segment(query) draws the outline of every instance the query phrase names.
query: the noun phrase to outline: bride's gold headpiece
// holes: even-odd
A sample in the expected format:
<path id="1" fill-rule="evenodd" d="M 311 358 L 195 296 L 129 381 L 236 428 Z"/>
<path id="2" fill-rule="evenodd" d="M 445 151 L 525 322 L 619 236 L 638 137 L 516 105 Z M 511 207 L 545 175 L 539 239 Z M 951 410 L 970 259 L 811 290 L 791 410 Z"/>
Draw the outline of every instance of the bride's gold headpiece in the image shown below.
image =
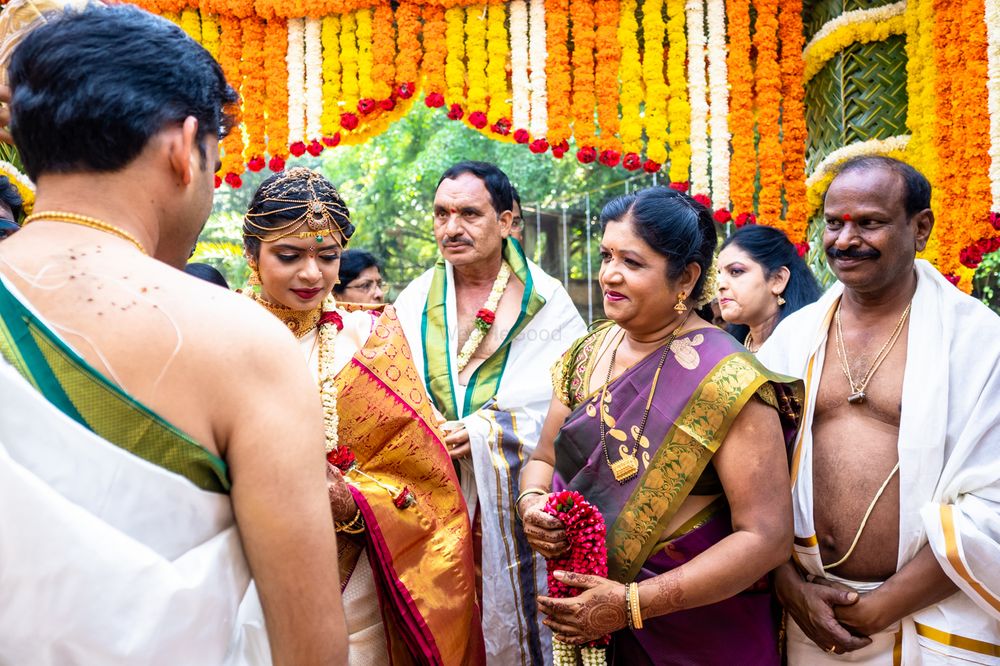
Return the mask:
<path id="1" fill-rule="evenodd" d="M 295 167 L 264 183 L 255 194 L 249 210 L 244 217 L 243 235 L 266 242 L 272 242 L 286 237 L 313 238 L 320 244 L 324 237 L 340 233 L 345 247 L 354 230 L 348 209 L 334 186 L 320 174 L 303 167 Z M 270 224 L 265 221 L 280 218 L 278 224 Z M 298 231 L 304 224 L 307 230 Z"/>

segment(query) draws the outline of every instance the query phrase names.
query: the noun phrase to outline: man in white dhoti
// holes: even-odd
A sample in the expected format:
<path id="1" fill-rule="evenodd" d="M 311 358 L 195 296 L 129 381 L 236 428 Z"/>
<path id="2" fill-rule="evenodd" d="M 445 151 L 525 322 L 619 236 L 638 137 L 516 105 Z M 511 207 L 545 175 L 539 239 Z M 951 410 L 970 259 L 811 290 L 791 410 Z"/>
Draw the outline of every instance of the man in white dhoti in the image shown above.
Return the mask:
<path id="1" fill-rule="evenodd" d="M 296 342 L 282 324 L 250 302 L 161 263 L 182 267 L 210 210 L 219 139 L 229 127 L 223 107 L 237 100 L 217 63 L 174 24 L 126 5 L 72 11 L 37 28 L 17 47 L 10 65 L 12 132 L 27 172 L 38 183 L 35 212 L 16 235 L 0 244 L 0 593 L 0 663 L 40 666 L 132 664 L 310 664 L 346 663 L 346 644 L 336 567 L 336 544 L 324 473 L 322 412 L 305 365 L 287 362 L 297 354 Z M 240 624 L 240 603 L 262 605 L 266 627 Z"/>
<path id="2" fill-rule="evenodd" d="M 512 219 L 512 188 L 506 175 L 494 165 L 480 162 L 462 162 L 447 170 L 439 182 L 434 201 L 434 232 L 442 255 L 436 266 L 411 283 L 395 301 L 398 314 L 432 399 L 454 429 L 445 441 L 460 466 L 462 488 L 472 517 L 481 526 L 482 608 L 488 662 L 497 665 L 551 663 L 550 635 L 536 610 L 535 595 L 545 590 L 545 562 L 533 555 L 513 511 L 519 492 L 519 471 L 534 449 L 552 394 L 549 367 L 586 328 L 563 286 L 526 258 L 520 244 L 508 237 Z"/>
<path id="3" fill-rule="evenodd" d="M 870 664 L 1000 663 L 1000 404 L 1000 318 L 952 286 L 926 262 L 913 258 L 925 246 L 933 225 L 928 181 L 918 172 L 896 159 L 863 157 L 845 164 L 826 192 L 824 244 L 830 265 L 839 280 L 822 299 L 785 320 L 758 355 L 770 369 L 806 379 L 805 415 L 791 460 L 796 532 L 793 559 L 776 572 L 776 590 L 788 613 L 787 653 L 790 664 L 860 663 Z"/>

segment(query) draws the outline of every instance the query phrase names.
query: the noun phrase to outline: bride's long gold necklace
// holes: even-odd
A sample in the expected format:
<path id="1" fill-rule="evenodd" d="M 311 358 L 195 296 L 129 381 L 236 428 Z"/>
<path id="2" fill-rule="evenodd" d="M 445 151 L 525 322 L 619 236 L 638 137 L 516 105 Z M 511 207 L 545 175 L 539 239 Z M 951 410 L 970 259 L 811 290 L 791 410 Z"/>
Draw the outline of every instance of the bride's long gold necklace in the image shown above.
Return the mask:
<path id="1" fill-rule="evenodd" d="M 844 374 L 847 379 L 851 389 L 851 393 L 848 397 L 849 404 L 860 404 L 864 402 L 867 396 L 866 391 L 867 386 L 880 366 L 894 346 L 902 330 L 911 308 L 912 303 L 905 308 L 893 332 L 876 356 L 874 361 L 867 371 L 857 382 L 853 379 L 850 366 L 847 360 L 847 355 L 841 321 L 841 301 L 838 305 L 835 315 L 836 337 L 836 349 Z"/>
<path id="2" fill-rule="evenodd" d="M 606 441 L 607 433 L 607 427 L 605 421 L 605 415 L 610 416 L 608 389 L 615 364 L 617 350 L 624 338 L 619 341 L 612 351 L 606 380 L 602 389 L 600 400 L 600 440 L 605 459 L 618 483 L 623 484 L 638 475 L 639 465 L 637 453 L 645 429 L 659 377 L 673 343 L 686 321 L 686 317 L 668 337 L 665 343 L 656 369 L 640 424 L 634 438 L 634 443 L 629 451 L 621 454 L 619 460 L 611 461 Z"/>
<path id="3" fill-rule="evenodd" d="M 279 304 L 272 303 L 264 299 L 252 290 L 248 289 L 246 292 L 247 296 L 262 306 L 283 322 L 292 333 L 298 338 L 303 338 L 316 328 L 322 314 L 322 306 L 309 310 L 295 310 Z"/>

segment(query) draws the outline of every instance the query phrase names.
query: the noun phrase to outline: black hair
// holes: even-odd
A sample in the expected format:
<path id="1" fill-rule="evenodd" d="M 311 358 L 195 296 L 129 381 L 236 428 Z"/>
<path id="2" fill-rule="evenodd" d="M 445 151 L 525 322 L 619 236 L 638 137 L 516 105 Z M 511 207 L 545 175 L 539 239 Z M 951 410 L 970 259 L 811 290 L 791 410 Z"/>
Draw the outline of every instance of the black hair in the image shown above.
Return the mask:
<path id="1" fill-rule="evenodd" d="M 272 175 L 265 179 L 254 193 L 244 220 L 243 231 L 244 247 L 250 257 L 259 258 L 261 240 L 257 237 L 270 230 L 278 230 L 297 220 L 305 222 L 310 212 L 309 207 L 317 201 L 323 205 L 324 213 L 330 215 L 343 234 L 345 246 L 356 229 L 350 219 L 349 210 L 334 185 L 319 173 L 303 167 L 296 167 Z"/>
<path id="2" fill-rule="evenodd" d="M 755 262 L 761 266 L 765 279 L 770 279 L 783 267 L 787 267 L 790 274 L 785 290 L 781 294 L 785 301 L 784 305 L 780 306 L 776 324 L 792 313 L 818 300 L 822 293 L 822 289 L 806 263 L 784 232 L 773 227 L 762 225 L 749 225 L 741 228 L 723 242 L 720 251 L 732 245 L 742 250 Z M 726 328 L 731 335 L 742 342 L 749 332 L 749 327 L 741 324 L 729 324 Z"/>
<path id="3" fill-rule="evenodd" d="M 515 187 L 511 186 L 512 202 L 516 202 L 519 208 L 521 207 L 521 198 L 518 191 Z"/>
<path id="4" fill-rule="evenodd" d="M 207 282 L 229 289 L 228 283 L 222 273 L 209 264 L 193 262 L 185 265 L 184 272 Z"/>
<path id="5" fill-rule="evenodd" d="M 837 169 L 835 177 L 847 173 L 878 169 L 891 171 L 901 179 L 903 186 L 903 203 L 907 218 L 931 207 L 931 198 L 932 188 L 927 178 L 919 171 L 910 165 L 900 160 L 885 156 L 873 155 L 855 157 L 846 161 Z"/>
<path id="6" fill-rule="evenodd" d="M 482 180 L 490 196 L 493 208 L 498 216 L 507 211 L 512 210 L 514 196 L 512 186 L 507 175 L 498 167 L 491 163 L 470 160 L 457 163 L 444 172 L 438 182 L 438 188 L 445 179 L 455 179 L 464 174 L 471 174 Z"/>
<path id="7" fill-rule="evenodd" d="M 12 119 L 10 127 L 28 176 L 34 180 L 44 173 L 115 172 L 126 166 L 143 151 L 151 137 L 167 126 L 192 117 L 198 120 L 197 140 L 204 161 L 204 139 L 208 134 L 223 139 L 233 122 L 224 109 L 238 100 L 216 60 L 172 22 L 129 5 L 107 6 L 91 4 L 79 11 L 70 10 L 33 30 L 14 51 L 9 68 Z"/>
<path id="8" fill-rule="evenodd" d="M 13 222 L 18 223 L 23 214 L 23 200 L 17 188 L 10 181 L 6 176 L 0 176 L 0 202 L 7 205 L 11 209 L 13 216 Z"/>
<path id="9" fill-rule="evenodd" d="M 618 197 L 605 205 L 601 213 L 600 221 L 602 233 L 609 222 L 631 220 L 639 236 L 652 248 L 667 259 L 667 277 L 671 280 L 678 279 L 689 263 L 697 263 L 701 269 L 701 273 L 689 297 L 696 302 L 700 299 L 713 259 L 717 240 L 716 224 L 710 210 L 689 196 L 669 187 L 653 187 Z"/>
<path id="10" fill-rule="evenodd" d="M 350 249 L 345 251 L 341 254 L 339 268 L 339 284 L 334 286 L 334 292 L 338 294 L 343 293 L 344 289 L 365 270 L 373 266 L 378 267 L 381 273 L 382 266 L 374 255 L 364 250 L 356 249 Z"/>

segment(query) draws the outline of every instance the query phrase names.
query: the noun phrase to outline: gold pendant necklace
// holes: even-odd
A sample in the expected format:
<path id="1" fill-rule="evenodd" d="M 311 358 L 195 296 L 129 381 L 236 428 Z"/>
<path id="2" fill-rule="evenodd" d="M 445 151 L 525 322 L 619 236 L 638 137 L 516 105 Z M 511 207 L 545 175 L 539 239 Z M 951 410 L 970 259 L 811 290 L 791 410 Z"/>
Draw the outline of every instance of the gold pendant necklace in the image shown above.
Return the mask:
<path id="1" fill-rule="evenodd" d="M 866 400 L 867 396 L 865 389 L 882 363 L 894 346 L 902 330 L 911 307 L 912 302 L 905 308 L 892 334 L 879 351 L 873 363 L 860 380 L 856 383 L 853 378 L 848 362 L 841 321 L 841 301 L 837 307 L 835 315 L 836 335 L 836 350 L 844 373 L 851 388 L 851 392 L 847 399 L 850 404 L 861 404 Z"/>
<path id="2" fill-rule="evenodd" d="M 281 305 L 272 303 L 264 299 L 252 290 L 244 292 L 254 301 L 258 303 L 283 322 L 290 331 L 298 338 L 303 338 L 317 327 L 322 314 L 322 306 L 309 310 L 294 310 Z"/>
<path id="3" fill-rule="evenodd" d="M 639 469 L 639 463 L 637 453 L 645 429 L 659 377 L 673 343 L 690 313 L 689 313 L 675 330 L 670 334 L 665 343 L 654 376 L 639 427 L 633 433 L 635 441 L 630 450 L 620 454 L 620 458 L 612 463 L 607 446 L 607 425 L 610 420 L 612 429 L 616 426 L 609 407 L 611 399 L 607 391 L 615 363 L 619 342 L 612 351 L 607 376 L 600 397 L 600 440 L 605 459 L 617 482 L 621 485 L 637 476 Z M 619 430 L 621 440 L 628 436 Z"/>

